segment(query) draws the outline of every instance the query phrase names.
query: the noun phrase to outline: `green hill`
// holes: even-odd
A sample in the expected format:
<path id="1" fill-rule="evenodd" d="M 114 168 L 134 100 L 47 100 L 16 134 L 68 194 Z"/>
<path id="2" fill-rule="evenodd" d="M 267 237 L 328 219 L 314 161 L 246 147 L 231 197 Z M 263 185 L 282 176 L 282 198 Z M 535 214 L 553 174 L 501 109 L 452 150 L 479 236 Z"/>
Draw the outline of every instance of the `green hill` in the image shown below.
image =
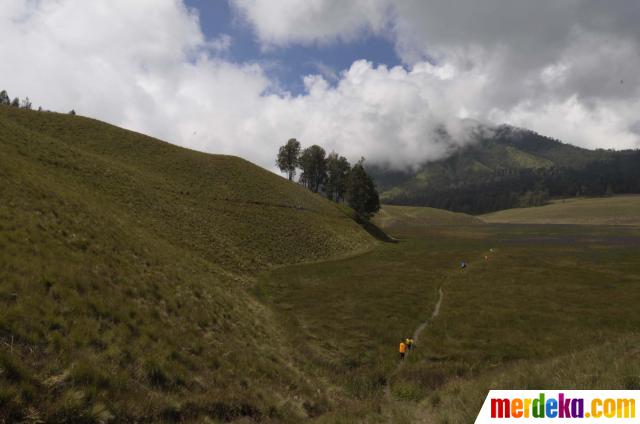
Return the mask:
<path id="1" fill-rule="evenodd" d="M 105 422 L 116 415 L 120 421 L 199 420 L 205 415 L 222 421 L 245 417 L 264 420 L 295 421 L 327 406 L 325 386 L 301 374 L 292 363 L 293 346 L 285 339 L 271 314 L 245 290 L 259 272 L 277 265 L 335 257 L 370 248 L 376 242 L 341 209 L 301 187 L 236 157 L 198 153 L 84 117 L 0 107 L 0 421 L 14 422 L 23 420 Z"/>
<path id="2" fill-rule="evenodd" d="M 462 225 L 481 224 L 483 221 L 476 217 L 461 213 L 457 213 L 435 208 L 423 207 L 384 205 L 372 220 L 376 225 L 389 234 L 419 234 L 421 230 L 426 229 L 431 226 L 446 225 Z"/>
<path id="3" fill-rule="evenodd" d="M 545 203 L 550 197 L 566 197 L 580 195 L 601 195 L 613 193 L 640 193 L 640 169 L 636 166 L 640 159 L 640 151 L 626 151 L 590 150 L 577 147 L 525 130 L 503 126 L 477 136 L 476 142 L 459 149 L 447 158 L 423 164 L 414 170 L 400 171 L 389 170 L 381 166 L 373 166 L 369 168 L 381 192 L 381 200 L 388 204 L 420 206 L 427 206 L 460 212 L 477 214 L 518 207 L 538 206 Z M 450 142 L 445 133 L 443 142 Z"/>
<path id="4" fill-rule="evenodd" d="M 484 215 L 480 217 L 483 221 L 491 223 L 509 223 L 556 224 L 581 224 L 604 225 L 640 225 L 640 195 L 618 196 L 594 198 L 576 198 L 556 200 L 547 205 L 533 208 L 522 208 L 510 209 Z"/>

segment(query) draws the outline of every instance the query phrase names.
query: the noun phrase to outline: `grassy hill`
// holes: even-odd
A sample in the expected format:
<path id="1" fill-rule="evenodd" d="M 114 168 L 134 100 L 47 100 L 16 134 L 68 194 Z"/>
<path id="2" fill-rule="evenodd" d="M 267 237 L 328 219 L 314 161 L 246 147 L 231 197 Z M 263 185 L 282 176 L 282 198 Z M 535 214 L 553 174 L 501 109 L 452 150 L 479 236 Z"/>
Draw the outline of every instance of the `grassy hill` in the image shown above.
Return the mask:
<path id="1" fill-rule="evenodd" d="M 543 224 L 580 224 L 603 225 L 640 225 L 640 195 L 622 195 L 618 196 L 594 198 L 576 198 L 556 200 L 547 205 L 533 208 L 522 208 L 510 209 L 484 215 L 480 217 L 483 221 L 491 223 L 520 223 Z"/>
<path id="2" fill-rule="evenodd" d="M 478 136 L 476 142 L 459 149 L 445 159 L 425 163 L 414 170 L 389 170 L 379 166 L 371 166 L 370 170 L 381 192 L 381 200 L 388 204 L 420 206 L 428 206 L 455 211 L 476 214 L 517 207 L 537 206 L 544 203 L 550 197 L 567 197 L 577 195 L 602 195 L 610 193 L 640 193 L 640 169 L 636 166 L 640 158 L 640 151 L 626 151 L 590 150 L 577 147 L 525 130 L 502 126 Z M 445 137 L 444 142 L 452 142 Z"/>
<path id="3" fill-rule="evenodd" d="M 86 118 L 0 107 L 0 420 L 107 422 L 115 416 L 120 420 L 200 420 L 205 416 L 224 421 L 244 417 L 262 420 L 294 421 L 325 409 L 331 400 L 325 385 L 302 374 L 291 359 L 295 351 L 271 313 L 246 290 L 258 272 L 283 264 L 324 259 L 369 249 L 376 242 L 340 208 L 301 187 L 239 158 L 199 153 Z"/>
<path id="4" fill-rule="evenodd" d="M 415 234 L 431 226 L 438 225 L 462 225 L 481 224 L 483 221 L 476 217 L 461 213 L 457 213 L 435 208 L 405 206 L 383 205 L 378 213 L 374 217 L 373 222 L 387 233 L 396 235 L 405 234 Z"/>

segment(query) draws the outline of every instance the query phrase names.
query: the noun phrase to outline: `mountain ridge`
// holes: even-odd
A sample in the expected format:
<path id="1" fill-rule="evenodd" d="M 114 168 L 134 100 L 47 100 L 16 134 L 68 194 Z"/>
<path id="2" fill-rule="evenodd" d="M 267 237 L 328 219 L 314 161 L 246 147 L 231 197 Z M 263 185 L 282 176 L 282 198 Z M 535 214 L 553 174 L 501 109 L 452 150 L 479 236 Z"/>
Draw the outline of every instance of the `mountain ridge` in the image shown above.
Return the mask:
<path id="1" fill-rule="evenodd" d="M 582 195 L 602 195 L 614 193 L 640 193 L 640 173 L 633 164 L 640 163 L 640 150 L 624 150 L 618 151 L 599 149 L 591 150 L 572 145 L 528 130 L 507 126 L 500 126 L 491 131 L 480 132 L 475 141 L 460 148 L 444 159 L 422 163 L 414 170 L 396 171 L 374 164 L 368 168 L 381 192 L 382 203 L 411 206 L 427 206 L 461 212 L 477 214 L 516 207 L 536 206 L 545 203 L 549 198 Z"/>

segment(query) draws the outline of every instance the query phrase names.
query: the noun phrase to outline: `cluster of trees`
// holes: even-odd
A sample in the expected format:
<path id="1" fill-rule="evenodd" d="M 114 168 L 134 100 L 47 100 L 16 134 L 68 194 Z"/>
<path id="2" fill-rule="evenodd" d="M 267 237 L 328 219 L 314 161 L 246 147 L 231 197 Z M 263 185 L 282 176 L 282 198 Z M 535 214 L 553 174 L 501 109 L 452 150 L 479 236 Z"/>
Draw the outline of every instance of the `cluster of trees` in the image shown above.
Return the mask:
<path id="1" fill-rule="evenodd" d="M 0 105 L 4 105 L 16 107 L 20 107 L 26 109 L 32 109 L 32 104 L 28 96 L 21 101 L 17 96 L 12 101 L 10 98 L 6 90 L 2 90 L 0 93 Z"/>
<path id="2" fill-rule="evenodd" d="M 526 170 L 508 178 L 478 179 L 477 181 L 455 186 L 450 185 L 436 186 L 429 189 L 411 192 L 398 193 L 390 199 L 385 200 L 388 204 L 425 206 L 472 214 L 480 214 L 498 210 L 519 207 L 541 206 L 548 202 L 550 197 L 549 190 L 534 181 Z"/>
<path id="3" fill-rule="evenodd" d="M 357 212 L 361 217 L 368 219 L 379 210 L 380 206 L 378 193 L 372 178 L 368 175 L 363 166 L 364 158 L 352 166 L 345 157 L 333 152 L 328 155 L 322 147 L 315 145 L 302 149 L 300 142 L 295 139 L 290 139 L 286 144 L 280 147 L 276 160 L 276 164 L 281 171 L 287 174 L 288 178 L 293 181 L 299 168 L 300 172 L 299 183 L 316 193 L 322 193 L 329 199 L 335 202 L 345 202 Z"/>
<path id="4" fill-rule="evenodd" d="M 16 96 L 12 101 L 6 90 L 2 90 L 0 93 L 0 105 L 3 105 L 15 107 L 31 110 L 32 108 L 32 103 L 28 96 L 21 100 Z M 71 110 L 68 114 L 75 115 L 75 110 Z M 38 111 L 43 111 L 42 106 L 38 107 Z"/>

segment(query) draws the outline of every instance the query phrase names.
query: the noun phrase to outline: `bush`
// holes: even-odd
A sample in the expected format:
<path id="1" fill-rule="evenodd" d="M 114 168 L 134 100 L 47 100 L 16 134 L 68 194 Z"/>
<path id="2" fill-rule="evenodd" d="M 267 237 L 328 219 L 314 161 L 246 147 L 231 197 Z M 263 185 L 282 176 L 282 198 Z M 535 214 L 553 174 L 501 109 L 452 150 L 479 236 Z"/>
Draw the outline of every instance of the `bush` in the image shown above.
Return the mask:
<path id="1" fill-rule="evenodd" d="M 29 374 L 27 370 L 16 360 L 15 356 L 2 352 L 0 352 L 0 377 L 3 377 L 10 382 L 15 383 L 25 381 L 29 379 Z"/>

